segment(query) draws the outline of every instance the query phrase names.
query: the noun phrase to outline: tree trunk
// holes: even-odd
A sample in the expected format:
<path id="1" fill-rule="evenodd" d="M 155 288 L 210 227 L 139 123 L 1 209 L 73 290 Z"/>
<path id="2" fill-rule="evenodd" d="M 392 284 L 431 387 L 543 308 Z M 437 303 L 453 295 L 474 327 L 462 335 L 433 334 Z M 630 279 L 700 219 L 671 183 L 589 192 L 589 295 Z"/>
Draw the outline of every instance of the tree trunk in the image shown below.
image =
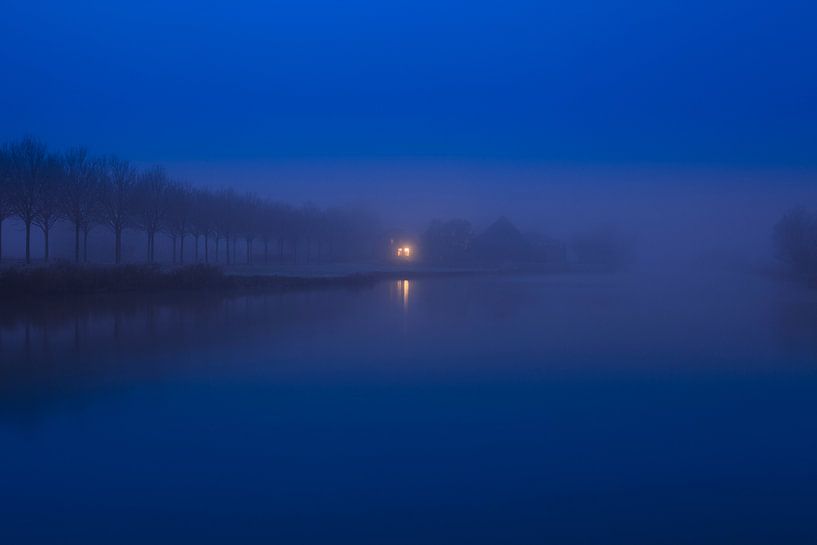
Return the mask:
<path id="1" fill-rule="evenodd" d="M 91 229 L 85 229 L 83 232 L 83 262 L 86 263 L 88 262 L 88 242 L 89 230 Z"/>
<path id="2" fill-rule="evenodd" d="M 282 264 L 284 261 L 284 239 L 283 237 L 279 237 L 278 241 L 279 249 L 279 260 Z"/>
<path id="3" fill-rule="evenodd" d="M 179 260 L 182 265 L 184 264 L 184 247 L 185 235 L 181 233 L 180 240 L 180 258 Z"/>
<path id="4" fill-rule="evenodd" d="M 175 235 L 171 235 L 171 239 L 173 248 L 172 253 L 172 264 L 175 265 L 177 260 L 177 238 Z"/>
<path id="5" fill-rule="evenodd" d="M 47 264 L 49 260 L 49 235 L 50 229 L 43 228 L 44 242 L 44 260 Z"/>
<path id="6" fill-rule="evenodd" d="M 204 243 L 205 255 L 205 263 L 209 264 L 209 238 L 208 234 L 204 234 L 204 239 L 205 245 Z"/>
<path id="7" fill-rule="evenodd" d="M 79 264 L 80 258 L 80 223 L 76 221 L 75 226 L 75 262 Z"/>
<path id="8" fill-rule="evenodd" d="M 220 238 L 218 234 L 216 234 L 215 239 L 215 262 L 219 264 L 219 238 Z"/>
<path id="9" fill-rule="evenodd" d="M 5 218 L 0 217 L 0 263 L 2 263 L 2 255 L 3 257 L 2 250 L 2 226 L 4 219 Z"/>
<path id="10" fill-rule="evenodd" d="M 252 243 L 251 239 L 247 238 L 246 241 L 246 247 L 247 261 L 246 261 L 248 265 L 251 264 L 251 257 Z"/>
<path id="11" fill-rule="evenodd" d="M 115 227 L 115 262 L 117 265 L 121 264 L 121 239 L 122 231 L 121 227 Z"/>
<path id="12" fill-rule="evenodd" d="M 194 263 L 198 263 L 199 259 L 199 235 L 197 234 L 195 235 L 194 236 Z"/>
<path id="13" fill-rule="evenodd" d="M 226 236 L 225 237 L 225 261 L 227 265 L 229 265 L 231 261 L 230 260 L 230 236 L 228 235 Z"/>
<path id="14" fill-rule="evenodd" d="M 31 264 L 30 242 L 31 224 L 31 220 L 25 222 L 25 246 L 26 264 Z"/>
<path id="15" fill-rule="evenodd" d="M 268 238 L 264 238 L 264 264 L 267 265 L 268 263 L 269 243 L 269 242 Z"/>

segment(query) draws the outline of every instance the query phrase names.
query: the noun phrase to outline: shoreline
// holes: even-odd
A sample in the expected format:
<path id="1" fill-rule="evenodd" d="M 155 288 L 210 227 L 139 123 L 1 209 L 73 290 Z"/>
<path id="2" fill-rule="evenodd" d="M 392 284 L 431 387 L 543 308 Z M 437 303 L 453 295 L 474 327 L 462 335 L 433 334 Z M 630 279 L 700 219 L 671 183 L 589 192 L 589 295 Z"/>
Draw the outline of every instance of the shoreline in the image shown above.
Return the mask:
<path id="1" fill-rule="evenodd" d="M 345 287 L 370 287 L 383 281 L 472 276 L 545 274 L 581 274 L 610 272 L 597 268 L 525 266 L 450 268 L 414 266 L 410 268 L 379 264 L 347 264 L 337 267 L 322 265 L 294 267 L 255 267 L 235 266 L 226 268 L 203 264 L 180 266 L 170 268 L 157 265 L 79 265 L 64 263 L 55 263 L 50 265 L 24 266 L 5 266 L 0 269 L 0 300 L 20 300 L 46 297 L 125 293 L 150 293 L 174 291 L 209 291 L 262 290 L 283 291 L 301 289 Z"/>
<path id="2" fill-rule="evenodd" d="M 410 269 L 377 270 L 341 272 L 337 274 L 290 274 L 275 272 L 260 274 L 251 270 L 236 272 L 209 265 L 191 265 L 167 269 L 156 265 L 82 266 L 57 263 L 52 265 L 27 267 L 10 266 L 0 269 L 0 300 L 16 301 L 37 298 L 125 293 L 151 293 L 177 291 L 208 291 L 263 290 L 284 291 L 294 289 L 342 287 L 370 287 L 381 281 L 488 274 L 495 274 L 501 271 L 470 269 L 432 270 Z"/>

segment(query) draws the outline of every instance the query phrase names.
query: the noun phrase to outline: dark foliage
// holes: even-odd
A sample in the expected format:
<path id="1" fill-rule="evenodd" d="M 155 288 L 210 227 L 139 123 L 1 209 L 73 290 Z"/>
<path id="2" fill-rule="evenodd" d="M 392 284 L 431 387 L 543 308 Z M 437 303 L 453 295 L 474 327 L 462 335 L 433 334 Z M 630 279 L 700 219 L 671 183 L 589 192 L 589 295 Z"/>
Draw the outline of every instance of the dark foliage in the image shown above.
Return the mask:
<path id="1" fill-rule="evenodd" d="M 473 250 L 475 259 L 480 262 L 498 264 L 512 262 L 521 263 L 533 261 L 534 257 L 532 245 L 526 237 L 505 217 L 501 217 L 473 240 Z"/>
<path id="2" fill-rule="evenodd" d="M 471 250 L 474 237 L 474 233 L 470 223 L 462 219 L 454 219 L 446 221 L 433 220 L 422 236 L 422 252 L 428 262 L 439 264 L 461 264 L 472 260 Z"/>
<path id="3" fill-rule="evenodd" d="M 797 208 L 786 213 L 774 227 L 773 238 L 777 258 L 793 273 L 811 276 L 817 274 L 817 217 L 803 208 Z"/>

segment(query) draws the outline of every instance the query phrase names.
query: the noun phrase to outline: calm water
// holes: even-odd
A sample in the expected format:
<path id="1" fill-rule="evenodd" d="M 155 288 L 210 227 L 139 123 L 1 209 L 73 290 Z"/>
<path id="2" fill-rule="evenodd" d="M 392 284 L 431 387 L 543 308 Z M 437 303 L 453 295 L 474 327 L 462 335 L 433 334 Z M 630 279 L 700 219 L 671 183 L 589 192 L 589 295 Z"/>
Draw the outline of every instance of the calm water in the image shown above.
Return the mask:
<path id="1" fill-rule="evenodd" d="M 817 294 L 762 279 L 727 275 L 689 278 L 679 275 L 649 280 L 633 276 L 459 278 L 382 283 L 370 289 L 227 296 L 210 294 L 107 298 L 3 310 L 0 319 L 0 538 L 3 543 L 159 544 L 164 543 L 388 544 L 691 543 L 817 544 Z"/>

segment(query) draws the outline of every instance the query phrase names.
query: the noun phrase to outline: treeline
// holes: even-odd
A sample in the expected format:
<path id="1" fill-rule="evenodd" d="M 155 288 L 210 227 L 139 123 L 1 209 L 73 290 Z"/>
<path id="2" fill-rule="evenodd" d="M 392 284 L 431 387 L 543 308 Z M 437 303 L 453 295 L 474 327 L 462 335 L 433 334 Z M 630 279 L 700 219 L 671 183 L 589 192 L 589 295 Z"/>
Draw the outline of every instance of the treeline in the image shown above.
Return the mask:
<path id="1" fill-rule="evenodd" d="M 777 258 L 793 273 L 817 278 L 817 215 L 802 207 L 791 210 L 784 215 L 774 227 L 773 238 Z"/>
<path id="2" fill-rule="evenodd" d="M 88 234 L 95 229 L 107 229 L 113 236 L 112 253 L 115 264 L 123 262 L 123 234 L 127 231 L 142 232 L 145 242 L 144 260 L 150 263 L 157 262 L 156 247 L 157 235 L 165 236 L 172 247 L 172 263 L 200 262 L 233 264 L 239 262 L 252 263 L 259 249 L 263 249 L 263 261 L 329 261 L 371 256 L 375 249 L 376 219 L 365 212 L 340 208 L 321 209 L 312 205 L 296 207 L 228 189 L 208 190 L 171 178 L 162 167 L 156 166 L 140 170 L 126 160 L 113 156 L 92 156 L 82 147 L 56 153 L 36 138 L 26 137 L 0 147 L 0 260 L 3 256 L 2 229 L 6 220 L 17 219 L 22 224 L 26 264 L 32 261 L 32 228 L 41 230 L 44 261 L 49 262 L 51 236 L 57 224 L 66 223 L 73 230 L 73 257 L 76 262 L 88 262 Z"/>
<path id="3" fill-rule="evenodd" d="M 522 233 L 508 218 L 502 217 L 478 233 L 467 220 L 459 219 L 444 221 L 434 220 L 421 236 L 421 250 L 426 260 L 433 263 L 463 265 L 536 264 L 565 265 L 569 262 L 573 265 L 584 266 L 595 269 L 614 270 L 625 268 L 635 261 L 635 242 L 633 238 L 618 230 L 615 226 L 609 225 L 580 233 L 567 243 L 536 232 Z"/>

